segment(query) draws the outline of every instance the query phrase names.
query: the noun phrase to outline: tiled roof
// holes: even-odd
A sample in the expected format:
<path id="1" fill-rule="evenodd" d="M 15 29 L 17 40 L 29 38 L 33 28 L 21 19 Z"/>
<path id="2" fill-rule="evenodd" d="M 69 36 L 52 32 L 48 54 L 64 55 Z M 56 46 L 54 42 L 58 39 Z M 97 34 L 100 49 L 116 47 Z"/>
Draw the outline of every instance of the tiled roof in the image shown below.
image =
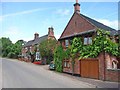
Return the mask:
<path id="1" fill-rule="evenodd" d="M 48 35 L 43 35 L 45 36 L 40 37 L 37 39 L 28 41 L 24 46 L 25 47 L 38 44 L 47 39 L 48 37 Z"/>
<path id="2" fill-rule="evenodd" d="M 90 22 L 97 27 L 111 32 L 109 33 L 112 35 L 116 35 L 117 33 L 118 32 L 114 29 L 103 24 L 97 21 L 86 16 L 82 14 L 79 14 Z"/>
<path id="3" fill-rule="evenodd" d="M 63 37 L 62 37 L 59 39 L 57 40 L 59 40 L 72 37 L 81 35 L 89 33 L 89 34 L 92 33 L 96 32 L 96 30 L 94 29 L 92 30 L 91 30 L 83 32 L 70 35 Z"/>

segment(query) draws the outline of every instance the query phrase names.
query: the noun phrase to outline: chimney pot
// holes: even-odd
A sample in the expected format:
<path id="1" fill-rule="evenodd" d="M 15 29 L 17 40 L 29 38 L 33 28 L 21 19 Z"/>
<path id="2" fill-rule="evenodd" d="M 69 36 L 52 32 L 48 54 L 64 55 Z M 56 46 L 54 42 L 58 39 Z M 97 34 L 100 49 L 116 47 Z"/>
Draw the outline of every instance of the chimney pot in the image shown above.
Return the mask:
<path id="1" fill-rule="evenodd" d="M 53 27 L 49 27 L 48 30 L 48 36 L 50 37 L 54 37 L 54 31 Z"/>
<path id="2" fill-rule="evenodd" d="M 34 34 L 34 39 L 35 39 L 39 38 L 39 34 L 37 33 Z"/>
<path id="3" fill-rule="evenodd" d="M 78 0 L 76 0 L 76 3 L 74 5 L 74 12 L 79 13 L 80 13 L 80 3 L 79 5 Z"/>

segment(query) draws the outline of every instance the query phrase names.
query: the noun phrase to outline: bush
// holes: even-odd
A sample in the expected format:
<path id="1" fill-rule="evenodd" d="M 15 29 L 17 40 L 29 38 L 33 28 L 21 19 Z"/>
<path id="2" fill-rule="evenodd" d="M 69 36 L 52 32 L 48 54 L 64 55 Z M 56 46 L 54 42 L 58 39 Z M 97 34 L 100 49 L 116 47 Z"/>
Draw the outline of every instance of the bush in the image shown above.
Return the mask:
<path id="1" fill-rule="evenodd" d="M 56 68 L 54 69 L 58 72 L 62 72 L 63 69 L 62 64 L 63 60 L 65 56 L 65 53 L 61 45 L 60 45 L 56 47 L 54 53 L 54 61 Z"/>
<path id="2" fill-rule="evenodd" d="M 7 57 L 10 58 L 17 58 L 16 54 L 13 52 L 9 52 L 11 53 L 8 53 Z"/>

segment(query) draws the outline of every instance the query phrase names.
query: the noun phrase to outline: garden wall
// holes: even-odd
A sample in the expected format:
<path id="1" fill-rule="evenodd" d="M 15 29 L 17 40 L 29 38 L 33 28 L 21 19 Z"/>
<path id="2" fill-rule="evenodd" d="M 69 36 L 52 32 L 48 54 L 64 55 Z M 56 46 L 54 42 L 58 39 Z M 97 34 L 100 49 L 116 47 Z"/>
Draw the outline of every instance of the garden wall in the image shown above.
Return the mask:
<path id="1" fill-rule="evenodd" d="M 119 67 L 120 63 L 119 59 L 115 57 L 110 55 L 107 53 L 99 53 L 101 54 L 97 57 L 99 60 L 99 79 L 102 80 L 113 81 L 118 82 L 119 81 L 120 83 L 120 77 L 119 79 L 120 75 L 120 71 Z M 117 68 L 113 68 L 113 63 L 112 65 L 113 60 L 117 60 L 118 62 L 118 63 L 117 66 L 118 64 Z"/>
<path id="2" fill-rule="evenodd" d="M 106 80 L 111 81 L 120 82 L 120 69 L 107 69 L 106 72 Z"/>

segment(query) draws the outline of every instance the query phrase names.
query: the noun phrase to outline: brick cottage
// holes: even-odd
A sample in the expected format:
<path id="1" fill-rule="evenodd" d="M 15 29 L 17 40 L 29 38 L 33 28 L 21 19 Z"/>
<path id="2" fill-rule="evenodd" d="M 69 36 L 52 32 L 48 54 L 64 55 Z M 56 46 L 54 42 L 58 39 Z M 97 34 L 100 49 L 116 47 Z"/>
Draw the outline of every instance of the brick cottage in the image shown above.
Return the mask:
<path id="1" fill-rule="evenodd" d="M 39 34 L 37 33 L 34 34 L 34 39 L 29 41 L 23 46 L 22 51 L 22 58 L 23 56 L 22 60 L 27 61 L 35 62 L 37 59 L 38 61 L 41 60 L 40 52 L 37 51 L 39 51 L 39 47 L 40 43 L 44 41 L 44 40 L 51 39 L 56 39 L 54 35 L 54 31 L 53 27 L 49 27 L 48 30 L 48 34 L 43 36 L 39 37 Z"/>
<path id="2" fill-rule="evenodd" d="M 110 38 L 111 36 L 113 40 L 114 38 L 114 42 L 119 42 L 118 37 L 118 31 L 99 22 L 86 16 L 82 14 L 81 15 L 80 8 L 80 3 L 79 5 L 78 0 L 76 0 L 76 3 L 74 5 L 74 12 L 71 18 L 68 23 L 63 32 L 58 40 L 61 44 L 65 51 L 70 44 L 71 46 L 71 42 L 74 37 L 81 37 L 84 44 L 87 45 L 91 44 L 93 39 L 97 34 L 97 32 L 96 32 L 98 28 L 103 29 L 110 32 Z M 120 69 L 118 69 L 120 64 L 120 62 L 119 58 L 112 56 L 106 53 L 101 52 L 99 56 L 96 58 L 91 59 L 87 59 L 81 60 L 75 59 L 74 70 L 74 74 L 80 75 L 82 77 L 94 78 L 102 80 L 116 81 L 120 81 Z M 72 73 L 72 67 L 71 60 L 64 60 L 63 65 L 63 72 L 70 73 Z"/>

